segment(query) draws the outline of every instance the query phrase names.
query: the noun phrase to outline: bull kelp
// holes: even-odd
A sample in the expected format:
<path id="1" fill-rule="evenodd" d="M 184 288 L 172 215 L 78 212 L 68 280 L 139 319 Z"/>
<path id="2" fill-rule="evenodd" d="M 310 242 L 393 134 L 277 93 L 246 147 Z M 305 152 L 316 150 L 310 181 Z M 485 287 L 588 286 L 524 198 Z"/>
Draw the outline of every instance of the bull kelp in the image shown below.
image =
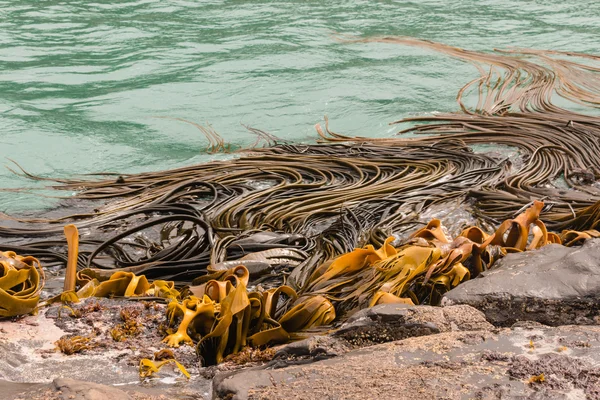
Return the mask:
<path id="1" fill-rule="evenodd" d="M 170 346 L 195 345 L 205 363 L 214 364 L 250 345 L 256 347 L 289 341 L 330 329 L 358 309 L 382 303 L 437 304 L 445 292 L 489 268 L 506 253 L 536 249 L 549 244 L 575 245 L 599 234 L 600 117 L 593 115 L 600 104 L 599 57 L 584 54 L 528 50 L 476 52 L 409 38 L 385 37 L 364 39 L 343 37 L 340 42 L 380 42 L 425 47 L 475 64 L 482 75 L 467 84 L 457 93 L 460 112 L 407 118 L 396 122 L 409 125 L 392 138 L 348 137 L 317 125 L 320 143 L 311 145 L 278 144 L 276 138 L 253 128 L 271 146 L 240 151 L 238 159 L 213 162 L 159 172 L 136 174 L 104 174 L 61 180 L 36 176 L 21 169 L 23 176 L 49 182 L 54 190 L 76 192 L 69 200 L 90 205 L 88 211 L 59 217 L 30 219 L 4 216 L 6 226 L 0 227 L 1 249 L 31 256 L 48 266 L 69 264 L 63 301 L 92 296 L 118 296 L 167 299 L 169 332 L 164 341 Z M 459 206 L 472 215 L 475 225 L 455 221 L 423 220 L 435 210 Z M 589 107 L 590 115 L 572 112 L 553 103 L 557 98 Z M 211 151 L 229 149 L 214 131 L 210 131 Z M 509 155 L 482 151 L 488 145 L 509 149 Z M 62 237 L 64 224 L 69 244 Z"/>

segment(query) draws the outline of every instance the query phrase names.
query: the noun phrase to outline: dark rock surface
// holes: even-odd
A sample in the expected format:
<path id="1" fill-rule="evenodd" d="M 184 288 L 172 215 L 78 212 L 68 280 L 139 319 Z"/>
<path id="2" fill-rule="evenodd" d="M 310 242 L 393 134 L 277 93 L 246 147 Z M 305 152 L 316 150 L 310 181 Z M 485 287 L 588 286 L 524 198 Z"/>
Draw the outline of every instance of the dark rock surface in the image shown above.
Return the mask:
<path id="1" fill-rule="evenodd" d="M 352 351 L 341 356 L 304 365 L 295 365 L 279 369 L 258 368 L 216 377 L 213 383 L 214 399 L 364 399 L 368 398 L 425 399 L 600 399 L 600 327 L 579 326 L 548 327 L 537 324 L 524 324 L 511 329 L 506 328 L 496 331 L 454 331 L 425 336 L 415 337 Z M 534 377 L 539 377 L 544 374 L 542 382 L 529 382 Z"/>
<path id="2" fill-rule="evenodd" d="M 500 326 L 509 326 L 517 321 L 530 320 L 553 326 L 571 324 L 587 325 L 600 323 L 600 240 L 587 240 L 581 248 L 570 248 L 558 245 L 548 245 L 538 250 L 508 255 L 497 263 L 494 268 L 480 275 L 481 277 L 466 282 L 447 293 L 442 301 L 442 305 L 468 304 L 482 311 L 490 322 Z"/>
<path id="3" fill-rule="evenodd" d="M 348 319 L 333 335 L 335 337 L 344 338 L 352 344 L 359 346 L 376 343 L 381 343 L 403 339 L 410 337 L 427 335 L 441 332 L 471 330 L 486 330 L 494 327 L 486 321 L 484 314 L 476 309 L 467 305 L 459 305 L 442 308 L 429 306 L 414 306 L 402 304 L 383 304 L 370 308 L 361 310 Z"/>
<path id="4" fill-rule="evenodd" d="M 275 359 L 290 357 L 328 358 L 335 357 L 344 354 L 352 349 L 346 341 L 332 336 L 314 336 L 307 339 L 290 343 L 281 347 L 275 354 Z"/>

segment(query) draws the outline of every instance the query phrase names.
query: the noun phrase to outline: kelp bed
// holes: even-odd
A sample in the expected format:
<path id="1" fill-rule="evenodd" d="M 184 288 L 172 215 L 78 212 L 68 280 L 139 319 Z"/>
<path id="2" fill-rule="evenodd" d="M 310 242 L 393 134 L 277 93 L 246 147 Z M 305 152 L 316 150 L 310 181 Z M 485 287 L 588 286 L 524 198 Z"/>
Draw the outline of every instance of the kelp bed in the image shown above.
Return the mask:
<path id="1" fill-rule="evenodd" d="M 6 226 L 0 227 L 3 273 L 0 283 L 0 296 L 17 297 L 23 292 L 37 301 L 42 283 L 39 264 L 48 267 L 68 264 L 65 293 L 54 301 L 72 301 L 91 296 L 157 298 L 169 300 L 167 319 L 173 331 L 164 339 L 168 346 L 194 344 L 205 364 L 218 363 L 247 346 L 260 347 L 292 340 L 332 329 L 358 309 L 381 303 L 438 304 L 445 292 L 489 268 L 506 253 L 536 249 L 550 243 L 576 245 L 587 238 L 600 236 L 596 229 L 600 223 L 600 117 L 593 115 L 600 104 L 598 56 L 552 51 L 518 50 L 481 53 L 409 38 L 383 37 L 364 39 L 343 38 L 343 42 L 381 42 L 426 47 L 475 64 L 482 75 L 462 87 L 457 98 L 462 112 L 406 118 L 397 122 L 411 125 L 392 138 L 348 137 L 317 126 L 321 143 L 312 145 L 283 144 L 264 132 L 251 130 L 271 144 L 267 147 L 245 150 L 239 158 L 150 173 L 124 175 L 103 173 L 76 179 L 41 178 L 21 170 L 27 178 L 49 181 L 55 190 L 77 192 L 69 199 L 101 205 L 88 212 L 51 219 L 27 219 L 4 216 Z M 452 220 L 448 230 L 435 218 L 423 227 L 422 217 L 435 209 L 456 208 L 458 204 L 472 215 L 478 226 L 459 226 Z M 558 98 L 590 108 L 589 116 L 558 107 L 552 100 Z M 205 130 L 214 152 L 228 148 L 212 130 Z M 478 151 L 484 144 L 509 149 L 510 157 Z M 9 308 L 24 310 L 3 299 L 0 316 L 9 316 Z M 157 368 L 147 359 L 141 366 L 142 374 L 150 374 Z M 63 238 L 63 225 L 72 224 L 66 231 L 69 247 Z M 29 263 L 17 261 L 17 254 L 28 256 Z M 466 97 L 476 97 L 475 105 L 468 106 Z"/>

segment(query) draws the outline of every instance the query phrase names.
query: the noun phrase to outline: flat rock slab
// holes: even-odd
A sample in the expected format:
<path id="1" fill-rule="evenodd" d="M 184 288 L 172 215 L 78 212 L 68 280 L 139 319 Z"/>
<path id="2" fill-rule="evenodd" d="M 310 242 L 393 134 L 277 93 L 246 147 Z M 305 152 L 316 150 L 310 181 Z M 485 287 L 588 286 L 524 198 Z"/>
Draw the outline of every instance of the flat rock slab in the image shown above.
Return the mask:
<path id="1" fill-rule="evenodd" d="M 549 325 L 583 324 L 600 324 L 600 240 L 587 240 L 581 248 L 571 248 L 552 244 L 537 250 L 508 255 L 498 262 L 494 268 L 446 293 L 442 301 L 442 305 L 468 304 L 482 311 L 490 322 L 500 326 L 509 326 L 518 321 L 535 321 Z"/>
<path id="2" fill-rule="evenodd" d="M 213 382 L 213 394 L 216 399 L 363 399 L 378 398 L 411 399 L 492 399 L 507 398 L 540 399 L 600 399 L 600 327 L 580 326 L 547 327 L 537 324 L 526 326 L 502 329 L 498 331 L 448 332 L 396 341 L 349 352 L 341 356 L 305 365 L 298 365 L 275 369 L 257 369 L 241 371 L 232 375 L 216 376 Z M 530 382 L 530 378 L 544 374 L 543 382 Z"/>
<path id="3" fill-rule="evenodd" d="M 459 305 L 442 308 L 422 305 L 390 304 L 382 304 L 370 308 L 361 310 L 348 319 L 332 336 L 344 338 L 354 344 L 361 345 L 371 342 L 380 343 L 443 332 L 473 330 L 486 330 L 494 327 L 487 322 L 483 313 L 476 309 L 467 305 Z"/>

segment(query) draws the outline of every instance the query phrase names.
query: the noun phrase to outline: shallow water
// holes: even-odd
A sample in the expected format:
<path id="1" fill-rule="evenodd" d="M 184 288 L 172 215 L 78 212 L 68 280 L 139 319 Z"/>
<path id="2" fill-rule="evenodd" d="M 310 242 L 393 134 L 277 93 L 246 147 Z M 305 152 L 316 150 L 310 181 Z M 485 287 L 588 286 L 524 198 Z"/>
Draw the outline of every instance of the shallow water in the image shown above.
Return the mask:
<path id="1" fill-rule="evenodd" d="M 81 1 L 0 0 L 0 156 L 13 158 L 33 173 L 49 176 L 61 176 L 100 171 L 132 172 L 170 168 L 225 156 L 206 154 L 206 138 L 192 125 L 162 117 L 181 118 L 200 123 L 209 123 L 233 146 L 249 145 L 254 139 L 241 124 L 262 129 L 288 140 L 310 143 L 316 136 L 313 126 L 328 114 L 333 130 L 351 135 L 392 136 L 398 128 L 387 124 L 404 116 L 456 109 L 455 97 L 458 89 L 477 74 L 475 67 L 426 50 L 383 44 L 340 44 L 331 35 L 336 32 L 354 35 L 405 35 L 478 50 L 519 47 L 600 53 L 600 2 L 575 0 L 516 1 L 437 0 L 401 1 L 185 1 L 161 0 Z M 54 201 L 21 193 L 0 192 L 0 210 L 9 212 L 50 206 Z M 0 173 L 0 188 L 35 185 L 2 169 Z"/>

